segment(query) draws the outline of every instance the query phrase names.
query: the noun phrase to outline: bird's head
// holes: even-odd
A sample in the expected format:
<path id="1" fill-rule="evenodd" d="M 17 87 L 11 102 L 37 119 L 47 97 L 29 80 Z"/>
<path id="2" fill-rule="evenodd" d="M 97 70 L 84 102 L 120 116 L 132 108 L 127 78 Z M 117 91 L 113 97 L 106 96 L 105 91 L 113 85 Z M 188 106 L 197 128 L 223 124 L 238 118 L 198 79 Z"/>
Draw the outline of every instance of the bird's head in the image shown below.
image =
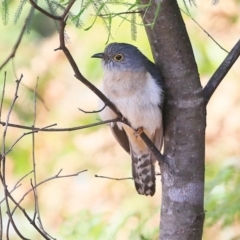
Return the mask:
<path id="1" fill-rule="evenodd" d="M 147 60 L 145 56 L 134 46 L 130 44 L 124 43 L 112 43 L 108 45 L 107 45 L 103 53 L 98 53 L 93 55 L 92 58 L 100 58 L 102 59 L 103 67 L 107 70 L 134 71 L 140 71 L 144 69 Z"/>

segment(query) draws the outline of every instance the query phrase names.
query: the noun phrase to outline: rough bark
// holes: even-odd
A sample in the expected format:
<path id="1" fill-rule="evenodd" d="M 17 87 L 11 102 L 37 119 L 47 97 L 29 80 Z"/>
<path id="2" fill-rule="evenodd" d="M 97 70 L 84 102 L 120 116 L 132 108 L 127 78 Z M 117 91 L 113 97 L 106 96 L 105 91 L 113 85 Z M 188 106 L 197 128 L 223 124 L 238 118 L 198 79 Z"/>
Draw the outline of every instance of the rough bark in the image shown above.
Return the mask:
<path id="1" fill-rule="evenodd" d="M 165 240 L 195 240 L 202 239 L 202 233 L 204 218 L 203 200 L 204 198 L 204 170 L 206 111 L 197 67 L 189 38 L 178 6 L 176 0 L 162 0 L 160 12 L 153 29 L 146 27 L 147 34 L 149 39 L 155 61 L 160 67 L 165 83 L 164 127 L 165 134 L 164 141 L 164 159 L 167 164 L 161 164 L 162 182 L 162 199 L 160 229 L 160 239 Z M 144 17 L 145 24 L 152 23 L 156 7 L 155 1 L 148 10 Z M 142 0 L 142 3 L 148 3 L 148 0 Z"/>

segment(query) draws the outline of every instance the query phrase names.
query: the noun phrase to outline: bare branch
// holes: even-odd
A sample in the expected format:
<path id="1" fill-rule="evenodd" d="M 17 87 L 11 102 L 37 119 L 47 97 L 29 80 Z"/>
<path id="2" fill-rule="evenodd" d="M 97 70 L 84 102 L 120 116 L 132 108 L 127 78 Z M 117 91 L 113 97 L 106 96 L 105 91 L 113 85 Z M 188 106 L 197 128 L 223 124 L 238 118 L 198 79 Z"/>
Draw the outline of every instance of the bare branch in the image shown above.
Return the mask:
<path id="1" fill-rule="evenodd" d="M 5 127 L 3 134 L 2 144 L 2 148 L 1 153 L 3 157 L 5 154 L 5 142 L 6 136 L 8 125 L 8 124 L 12 110 L 17 98 L 18 98 L 17 92 L 18 94 L 19 85 L 23 76 L 22 74 L 19 80 L 16 80 L 16 87 L 15 91 L 14 98 L 10 107 L 9 111 L 7 115 Z"/>
<path id="2" fill-rule="evenodd" d="M 33 130 L 32 135 L 32 155 L 33 173 L 33 182 L 31 179 L 31 185 L 33 190 L 34 196 L 34 209 L 35 207 L 33 221 L 36 222 L 36 216 L 39 222 L 40 229 L 41 229 L 43 233 L 49 235 L 44 229 L 41 219 L 40 211 L 39 207 L 38 194 L 37 188 L 35 188 L 33 187 L 37 185 L 37 171 L 35 157 L 35 133 Z M 34 92 L 34 111 L 33 124 L 33 128 L 35 125 L 36 121 L 37 105 L 36 101 L 38 82 L 38 77 L 36 83 L 36 84 Z"/>
<path id="3" fill-rule="evenodd" d="M 41 128 L 35 127 L 26 126 L 17 124 L 8 123 L 8 126 L 11 127 L 23 129 L 32 130 L 36 132 L 59 132 L 74 131 L 89 128 L 95 126 L 101 125 L 104 124 L 109 124 L 107 123 L 122 121 L 118 118 L 114 118 L 116 119 L 112 119 L 104 121 L 97 122 L 92 124 L 88 124 L 83 126 L 74 127 L 70 128 L 49 128 L 58 124 L 53 124 L 46 127 Z M 0 121 L 0 125 L 1 123 L 4 127 L 6 124 L 6 122 L 4 122 Z M 30 134 L 33 132 L 30 132 L 26 134 Z"/>
<path id="4" fill-rule="evenodd" d="M 128 179 L 133 180 L 133 178 L 132 177 L 120 178 L 114 178 L 105 176 L 95 175 L 95 177 L 99 178 L 103 178 L 108 179 L 121 181 L 119 180 L 130 180 Z"/>
<path id="5" fill-rule="evenodd" d="M 20 182 L 30 174 L 34 171 L 32 170 L 26 174 L 21 178 L 20 178 L 14 186 L 12 190 L 9 192 L 11 193 L 19 187 L 21 186 Z M 0 202 L 1 205 L 5 199 L 4 197 Z"/>
<path id="6" fill-rule="evenodd" d="M 230 53 L 220 45 L 207 31 L 193 18 L 190 14 L 186 12 L 182 9 L 180 7 L 180 10 L 190 18 L 193 22 L 197 24 L 197 26 L 201 28 L 201 30 L 207 34 L 207 36 L 211 38 L 213 42 L 217 44 L 221 49 L 227 53 Z"/>
<path id="7" fill-rule="evenodd" d="M 2 217 L 1 204 L 0 206 L 0 239 L 3 239 L 3 222 Z"/>
<path id="8" fill-rule="evenodd" d="M 133 177 L 120 178 L 116 178 L 104 176 L 99 175 L 95 174 L 94 176 L 97 178 L 103 178 L 107 179 L 120 181 L 123 180 L 133 180 Z M 157 176 L 162 175 L 159 173 L 154 174 Z"/>
<path id="9" fill-rule="evenodd" d="M 77 172 L 73 174 L 61 175 L 59 174 L 62 172 L 62 168 L 58 173 L 53 176 L 46 179 L 38 183 L 34 186 L 32 187 L 26 192 L 25 193 L 22 197 L 18 202 L 18 206 L 20 204 L 29 193 L 39 186 L 49 181 L 56 179 L 72 177 L 78 176 L 80 174 L 87 171 L 87 169 L 80 171 Z M 16 209 L 16 206 L 11 213 L 13 215 Z"/>
<path id="10" fill-rule="evenodd" d="M 9 239 L 9 230 L 10 222 L 18 236 L 22 239 L 26 239 L 19 231 L 10 213 L 11 211 L 8 199 L 8 193 L 6 179 L 6 166 L 5 149 L 5 145 L 7 132 L 9 119 L 13 109 L 13 107 L 18 97 L 18 91 L 20 83 L 22 79 L 23 75 L 22 74 L 19 80 L 16 80 L 16 86 L 14 96 L 14 98 L 11 105 L 6 118 L 6 122 L 5 127 L 3 132 L 2 143 L 1 151 L 0 168 L 1 169 L 0 174 L 0 179 L 1 179 L 4 190 L 4 193 L 7 210 L 7 213 L 9 217 L 9 222 L 7 226 L 7 239 Z"/>
<path id="11" fill-rule="evenodd" d="M 25 22 L 23 26 L 19 36 L 16 43 L 15 44 L 11 53 L 9 56 L 3 63 L 0 67 L 0 70 L 8 63 L 10 59 L 14 58 L 17 50 L 20 44 L 26 28 L 27 24 L 27 20 L 25 20 Z"/>
<path id="12" fill-rule="evenodd" d="M 143 11 L 141 10 L 137 10 L 139 11 L 132 11 L 120 12 L 116 13 L 102 14 L 97 15 L 97 16 L 102 17 L 107 17 L 111 16 L 112 18 L 118 16 L 118 15 L 131 14 L 143 13 Z"/>
<path id="13" fill-rule="evenodd" d="M 44 239 L 48 240 L 52 240 L 46 236 L 36 224 L 29 216 L 26 212 L 25 209 L 24 209 L 20 206 L 18 202 L 16 202 L 16 201 L 7 190 L 7 188 L 5 189 L 6 191 L 7 197 L 9 197 L 16 206 L 17 207 L 23 212 L 24 216 L 28 219 L 29 223 L 33 225 L 34 227 Z M 9 219 L 13 218 L 12 217 L 12 216 L 11 212 L 8 212 Z M 25 239 L 27 238 L 22 238 Z"/>
<path id="14" fill-rule="evenodd" d="M 29 193 L 39 186 L 49 181 L 54 179 L 65 178 L 76 176 L 80 175 L 79 174 L 87 171 L 86 169 L 73 174 L 63 175 L 61 177 L 60 173 L 62 172 L 62 168 L 57 174 L 36 184 L 34 187 L 32 184 L 32 186 L 22 197 L 17 203 L 8 191 L 7 193 L 8 197 L 13 201 L 15 205 L 14 209 L 10 212 L 8 213 L 9 217 L 10 221 L 11 220 L 13 215 L 17 208 L 19 208 L 23 213 L 28 220 L 35 228 L 45 239 L 50 240 L 50 238 L 46 236 L 36 224 L 28 215 L 25 210 L 20 205 L 20 204 Z M 29 239 L 23 238 L 21 239 L 25 239 L 27 240 Z M 2 177 L 1 178 L 2 180 Z"/>
<path id="15" fill-rule="evenodd" d="M 238 41 L 224 60 L 212 76 L 203 90 L 203 95 L 205 103 L 207 104 L 211 97 L 214 92 L 225 76 L 231 68 L 232 66 L 238 58 L 240 54 L 240 40 L 238 40 Z"/>
<path id="16" fill-rule="evenodd" d="M 66 17 L 68 14 L 72 6 L 76 0 L 71 0 L 68 5 L 66 9 L 65 8 L 63 15 L 62 13 L 61 20 L 67 21 L 65 20 L 67 20 Z"/>
<path id="17" fill-rule="evenodd" d="M 29 1 L 33 7 L 39 11 L 40 12 L 52 19 L 60 21 L 58 20 L 61 20 L 61 16 L 57 16 L 50 13 L 46 11 L 37 5 L 37 3 L 33 0 L 29 0 Z"/>
<path id="18" fill-rule="evenodd" d="M 6 74 L 8 73 L 4 72 L 4 79 L 3 83 L 2 94 L 0 106 L 0 120 L 1 122 L 2 109 L 3 103 L 5 92 L 6 78 Z"/>
<path id="19" fill-rule="evenodd" d="M 23 133 L 12 145 L 8 150 L 9 151 L 5 151 L 4 155 L 3 153 L 2 156 L 6 156 L 9 152 L 11 152 L 13 148 L 21 139 L 27 135 L 32 134 L 38 132 L 37 130 L 35 130 L 25 133 Z M 52 126 L 51 124 L 50 126 Z"/>
<path id="20" fill-rule="evenodd" d="M 84 113 L 97 113 L 103 111 L 106 107 L 106 103 L 100 110 L 88 111 L 82 110 L 84 109 L 77 108 Z"/>

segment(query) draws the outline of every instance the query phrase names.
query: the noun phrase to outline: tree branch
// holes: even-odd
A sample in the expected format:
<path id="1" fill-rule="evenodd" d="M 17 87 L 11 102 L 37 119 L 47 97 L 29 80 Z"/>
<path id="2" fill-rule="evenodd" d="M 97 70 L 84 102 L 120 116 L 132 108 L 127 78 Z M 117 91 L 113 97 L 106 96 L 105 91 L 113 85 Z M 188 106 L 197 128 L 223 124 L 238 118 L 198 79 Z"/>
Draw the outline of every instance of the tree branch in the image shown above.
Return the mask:
<path id="1" fill-rule="evenodd" d="M 61 132 L 74 131 L 88 128 L 104 124 L 108 124 L 109 123 L 121 121 L 121 119 L 117 118 L 113 119 L 107 120 L 106 121 L 102 121 L 90 124 L 89 124 L 82 126 L 67 128 L 49 128 L 58 124 L 56 124 L 56 123 L 42 128 L 30 126 L 26 126 L 17 124 L 8 123 L 8 126 L 8 127 L 12 127 L 17 128 L 31 130 L 37 132 Z M 2 121 L 0 121 L 0 124 L 3 126 L 5 126 L 7 123 Z M 31 132 L 29 133 L 24 133 L 27 134 L 33 133 Z"/>
<path id="2" fill-rule="evenodd" d="M 225 59 L 218 68 L 210 79 L 207 84 L 202 91 L 203 91 L 204 100 L 206 105 L 207 105 L 211 97 L 214 92 L 225 76 L 231 68 L 232 66 L 238 58 L 240 54 L 240 40 L 238 40 L 238 41 L 234 47 L 232 49 Z"/>
<path id="3" fill-rule="evenodd" d="M 10 59 L 14 58 L 15 55 L 20 43 L 21 43 L 22 38 L 24 34 L 27 24 L 27 19 L 26 19 L 21 31 L 16 43 L 15 44 L 11 53 L 9 56 L 3 63 L 0 67 L 0 70 L 8 63 Z"/>
<path id="4" fill-rule="evenodd" d="M 39 6 L 37 4 L 34 0 L 29 0 L 30 4 L 36 9 L 40 12 L 47 16 L 48 17 L 55 20 L 59 20 L 57 21 L 61 20 L 62 17 L 61 16 L 57 16 L 50 13 L 43 9 Z"/>

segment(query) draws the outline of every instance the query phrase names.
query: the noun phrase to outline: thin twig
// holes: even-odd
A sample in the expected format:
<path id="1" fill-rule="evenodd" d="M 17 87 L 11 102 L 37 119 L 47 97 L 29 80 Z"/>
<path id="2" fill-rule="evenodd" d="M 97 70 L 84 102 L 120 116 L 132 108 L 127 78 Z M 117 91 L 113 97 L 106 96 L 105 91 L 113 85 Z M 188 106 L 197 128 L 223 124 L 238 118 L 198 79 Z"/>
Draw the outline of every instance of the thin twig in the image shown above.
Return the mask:
<path id="1" fill-rule="evenodd" d="M 34 129 L 33 127 L 16 124 L 8 123 L 8 127 L 20 128 L 21 129 L 32 130 L 36 132 L 66 132 L 80 130 L 96 126 L 104 124 L 112 123 L 113 122 L 117 122 L 121 120 L 118 118 L 114 118 L 116 119 L 105 120 L 107 121 L 102 121 L 90 124 L 89 124 L 82 126 L 75 127 L 69 128 L 51 128 L 49 127 L 54 126 L 58 124 L 53 124 L 49 126 L 41 128 L 35 127 Z M 6 124 L 6 122 L 0 122 L 0 125 L 1 123 L 4 127 Z M 26 134 L 30 134 L 33 132 L 30 132 Z"/>
<path id="2" fill-rule="evenodd" d="M 15 205 L 15 207 L 18 207 L 23 213 L 25 217 L 26 217 L 30 224 L 32 224 L 34 227 L 44 239 L 48 240 L 52 240 L 46 236 L 36 224 L 29 216 L 26 212 L 24 208 L 21 207 L 18 203 L 11 195 L 7 190 L 6 195 L 7 193 L 7 197 L 9 197 Z M 8 214 L 9 218 L 11 217 L 12 219 L 12 214 L 10 212 Z M 26 239 L 25 237 L 24 239 Z"/>
<path id="3" fill-rule="evenodd" d="M 107 179 L 120 181 L 123 180 L 133 180 L 133 177 L 120 178 L 116 178 L 105 176 L 103 176 L 95 174 L 94 176 L 98 178 L 103 178 Z M 159 173 L 154 174 L 157 176 L 162 175 Z"/>
<path id="4" fill-rule="evenodd" d="M 33 130 L 32 135 L 32 155 L 33 173 L 33 182 L 31 181 L 32 188 L 33 188 L 34 198 L 34 209 L 35 207 L 33 220 L 34 222 L 36 221 L 36 217 L 38 217 L 39 224 L 42 231 L 46 234 L 47 234 L 45 230 L 44 229 L 41 219 L 40 211 L 39 207 L 38 194 L 37 188 L 34 188 L 37 184 L 37 171 L 35 157 L 35 133 Z M 36 117 L 37 112 L 37 108 L 36 97 L 37 93 L 38 81 L 39 79 L 37 78 L 36 84 L 34 92 L 34 100 L 33 98 L 34 105 L 34 109 L 33 126 L 31 127 L 35 127 L 36 120 L 37 116 Z"/>
<path id="5" fill-rule="evenodd" d="M 14 98 L 12 102 L 6 118 L 6 122 L 5 127 L 3 132 L 2 143 L 1 151 L 1 155 L 2 161 L 1 159 L 2 164 L 1 165 L 0 178 L 2 182 L 2 184 L 4 188 L 4 193 L 7 210 L 7 213 L 9 217 L 9 224 L 7 225 L 6 236 L 7 240 L 9 239 L 9 227 L 11 222 L 13 228 L 17 234 L 21 239 L 28 239 L 21 234 L 16 225 L 12 217 L 11 212 L 10 205 L 8 199 L 8 192 L 6 180 L 6 164 L 5 149 L 6 137 L 7 133 L 8 125 L 13 108 L 18 97 L 18 91 L 20 83 L 23 77 L 23 75 L 21 75 L 19 80 L 16 80 L 16 86 L 14 96 Z"/>
<path id="6" fill-rule="evenodd" d="M 14 58 L 20 44 L 24 34 L 27 24 L 27 19 L 26 19 L 21 31 L 16 43 L 15 44 L 10 55 L 9 56 L 3 63 L 0 67 L 0 71 L 12 58 Z"/>
<path id="7" fill-rule="evenodd" d="M 12 145 L 8 150 L 9 151 L 5 151 L 5 154 L 2 156 L 6 156 L 9 152 L 11 152 L 13 148 L 24 136 L 38 132 L 37 130 L 35 130 L 25 133 L 23 133 Z M 52 126 L 51 124 L 50 126 Z"/>
<path id="8" fill-rule="evenodd" d="M 10 192 L 11 193 L 17 189 L 17 188 L 21 186 L 20 182 L 30 174 L 34 171 L 32 170 L 26 174 L 21 178 L 17 181 L 13 188 Z M 4 197 L 0 202 L 1 205 L 5 199 Z"/>
<path id="9" fill-rule="evenodd" d="M 120 178 L 114 178 L 105 176 L 95 175 L 95 177 L 99 178 L 103 178 L 108 179 L 121 181 L 122 180 L 130 180 L 128 179 L 133 180 L 133 178 L 132 177 Z"/>
<path id="10" fill-rule="evenodd" d="M 20 205 L 20 204 L 24 199 L 33 189 L 34 188 L 36 188 L 45 183 L 52 180 L 56 179 L 72 177 L 78 176 L 80 174 L 87 171 L 87 169 L 81 171 L 77 171 L 79 172 L 73 174 L 63 175 L 61 177 L 60 173 L 62 172 L 62 169 L 60 169 L 58 173 L 53 176 L 46 179 L 38 183 L 36 184 L 38 185 L 32 187 L 26 192 L 25 193 L 22 197 L 18 202 L 18 205 Z M 13 215 L 17 207 L 16 205 L 15 207 L 11 213 Z"/>
<path id="11" fill-rule="evenodd" d="M 3 239 L 3 222 L 2 217 L 1 204 L 0 205 L 0 239 Z"/>
<path id="12" fill-rule="evenodd" d="M 61 16 L 57 16 L 50 13 L 46 11 L 37 5 L 37 3 L 33 0 L 29 0 L 29 1 L 33 7 L 39 11 L 40 12 L 52 19 L 60 21 L 58 20 L 61 20 Z"/>
<path id="13" fill-rule="evenodd" d="M 188 16 L 191 20 L 195 22 L 195 24 L 198 24 L 196 25 L 202 29 L 200 30 L 203 30 L 207 35 L 207 36 L 211 38 L 213 42 L 217 44 L 221 49 L 227 53 L 230 53 L 220 45 L 207 31 L 193 18 L 190 14 L 186 12 L 182 9 L 180 8 L 181 11 Z"/>
<path id="14" fill-rule="evenodd" d="M 1 122 L 2 111 L 3 103 L 5 92 L 6 78 L 7 73 L 5 70 L 4 75 L 3 86 L 2 90 L 2 94 L 0 106 L 0 120 Z"/>
<path id="15" fill-rule="evenodd" d="M 106 103 L 100 110 L 88 111 L 86 111 L 80 108 L 78 108 L 81 112 L 86 113 L 98 113 L 102 111 L 106 108 Z"/>
<path id="16" fill-rule="evenodd" d="M 62 168 L 57 174 L 52 177 L 49 178 L 44 180 L 44 181 L 37 183 L 37 185 L 33 186 L 23 195 L 21 199 L 17 202 L 13 199 L 11 195 L 9 196 L 14 203 L 15 203 L 15 207 L 13 208 L 12 212 L 9 212 L 10 217 L 12 218 L 13 215 L 17 208 L 19 208 L 23 213 L 29 221 L 36 229 L 45 239 L 51 239 L 47 237 L 46 237 L 42 231 L 41 233 L 41 231 L 32 219 L 28 216 L 26 212 L 20 205 L 20 204 L 29 193 L 39 186 L 49 181 L 54 179 L 70 177 L 77 176 L 81 173 L 88 171 L 86 169 L 78 172 L 74 174 L 62 175 L 61 177 L 60 174 L 62 172 Z M 8 227 L 10 222 L 10 220 L 8 223 Z M 27 238 L 22 238 L 25 239 Z M 49 235 L 48 233 L 47 235 Z"/>
<path id="17" fill-rule="evenodd" d="M 240 40 L 238 40 L 238 41 L 224 60 L 212 76 L 209 80 L 207 84 L 202 91 L 206 106 L 211 97 L 214 92 L 225 76 L 231 68 L 232 66 L 238 58 L 240 54 Z"/>
<path id="18" fill-rule="evenodd" d="M 97 15 L 97 16 L 102 17 L 107 17 L 112 16 L 110 17 L 115 17 L 119 15 L 130 14 L 143 13 L 143 11 L 141 10 L 137 10 L 139 11 L 134 11 L 120 12 L 116 13 L 102 14 Z"/>
<path id="19" fill-rule="evenodd" d="M 34 197 L 34 210 L 33 221 L 35 222 L 37 214 L 38 214 L 38 211 L 36 205 L 37 207 L 37 203 L 36 198 L 37 200 L 36 193 L 36 188 L 34 188 L 34 185 L 31 178 L 30 181 L 30 185 L 31 185 Z"/>

